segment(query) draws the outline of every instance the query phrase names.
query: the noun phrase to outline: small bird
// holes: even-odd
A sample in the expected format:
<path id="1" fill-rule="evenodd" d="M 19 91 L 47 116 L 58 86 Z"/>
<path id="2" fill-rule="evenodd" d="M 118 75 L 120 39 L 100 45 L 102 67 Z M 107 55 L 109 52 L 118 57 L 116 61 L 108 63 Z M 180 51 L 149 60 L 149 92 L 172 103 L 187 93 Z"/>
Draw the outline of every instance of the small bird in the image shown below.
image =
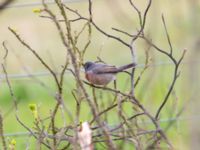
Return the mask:
<path id="1" fill-rule="evenodd" d="M 135 63 L 131 63 L 120 67 L 113 66 L 102 63 L 96 62 L 87 62 L 82 66 L 84 66 L 85 72 L 85 76 L 88 81 L 93 84 L 98 85 L 106 85 L 110 82 L 114 80 L 115 80 L 115 75 L 120 72 L 122 72 L 127 69 L 135 67 L 136 65 Z"/>

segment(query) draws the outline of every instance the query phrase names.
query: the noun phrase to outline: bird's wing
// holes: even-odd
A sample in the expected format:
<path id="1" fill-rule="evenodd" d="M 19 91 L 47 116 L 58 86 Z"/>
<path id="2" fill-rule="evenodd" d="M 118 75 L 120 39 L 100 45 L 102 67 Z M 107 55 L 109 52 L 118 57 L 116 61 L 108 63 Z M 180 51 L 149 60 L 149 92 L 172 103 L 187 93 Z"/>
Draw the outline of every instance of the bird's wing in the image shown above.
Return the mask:
<path id="1" fill-rule="evenodd" d="M 99 66 L 98 66 L 94 68 L 93 67 L 93 72 L 97 74 L 110 73 L 118 73 L 116 72 L 117 68 L 115 66 L 111 66 L 104 64 L 99 64 Z"/>

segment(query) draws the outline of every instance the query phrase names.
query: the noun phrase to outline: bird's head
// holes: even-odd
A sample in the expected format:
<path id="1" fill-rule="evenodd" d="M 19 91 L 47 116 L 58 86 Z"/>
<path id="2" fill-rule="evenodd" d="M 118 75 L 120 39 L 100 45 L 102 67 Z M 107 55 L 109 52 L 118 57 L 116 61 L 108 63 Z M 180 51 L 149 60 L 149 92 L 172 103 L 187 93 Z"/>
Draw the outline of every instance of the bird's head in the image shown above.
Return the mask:
<path id="1" fill-rule="evenodd" d="M 90 62 L 89 61 L 84 64 L 83 65 L 83 66 L 86 72 L 90 67 L 91 69 L 91 65 L 92 66 L 96 63 Z"/>

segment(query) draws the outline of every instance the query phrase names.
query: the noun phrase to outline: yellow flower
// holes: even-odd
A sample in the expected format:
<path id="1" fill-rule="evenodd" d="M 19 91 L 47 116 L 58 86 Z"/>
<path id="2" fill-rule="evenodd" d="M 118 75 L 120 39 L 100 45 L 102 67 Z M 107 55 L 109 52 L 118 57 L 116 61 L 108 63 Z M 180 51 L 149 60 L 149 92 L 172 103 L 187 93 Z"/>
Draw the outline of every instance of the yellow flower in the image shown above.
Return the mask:
<path id="1" fill-rule="evenodd" d="M 39 8 L 36 8 L 32 10 L 34 13 L 41 13 L 43 10 Z"/>
<path id="2" fill-rule="evenodd" d="M 32 111 L 36 111 L 37 109 L 37 105 L 35 104 L 29 104 L 29 109 Z"/>
<path id="3" fill-rule="evenodd" d="M 35 120 L 38 120 L 38 114 L 37 105 L 35 104 L 29 104 L 29 109 L 31 110 Z"/>
<path id="4" fill-rule="evenodd" d="M 14 139 L 10 140 L 9 141 L 9 146 L 8 144 L 9 150 L 15 150 L 16 140 Z"/>
<path id="5" fill-rule="evenodd" d="M 10 144 L 15 145 L 16 145 L 16 140 L 14 139 L 12 139 L 10 143 Z"/>

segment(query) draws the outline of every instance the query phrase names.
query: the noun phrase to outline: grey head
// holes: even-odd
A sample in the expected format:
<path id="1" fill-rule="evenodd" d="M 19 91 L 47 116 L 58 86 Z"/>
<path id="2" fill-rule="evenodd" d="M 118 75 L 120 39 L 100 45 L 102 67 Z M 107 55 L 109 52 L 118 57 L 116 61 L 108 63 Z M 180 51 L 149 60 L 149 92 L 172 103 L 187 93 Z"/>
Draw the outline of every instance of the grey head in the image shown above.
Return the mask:
<path id="1" fill-rule="evenodd" d="M 83 66 L 86 72 L 87 71 L 91 69 L 94 64 L 95 66 L 95 63 L 93 62 L 87 61 L 89 62 L 86 62 Z"/>

